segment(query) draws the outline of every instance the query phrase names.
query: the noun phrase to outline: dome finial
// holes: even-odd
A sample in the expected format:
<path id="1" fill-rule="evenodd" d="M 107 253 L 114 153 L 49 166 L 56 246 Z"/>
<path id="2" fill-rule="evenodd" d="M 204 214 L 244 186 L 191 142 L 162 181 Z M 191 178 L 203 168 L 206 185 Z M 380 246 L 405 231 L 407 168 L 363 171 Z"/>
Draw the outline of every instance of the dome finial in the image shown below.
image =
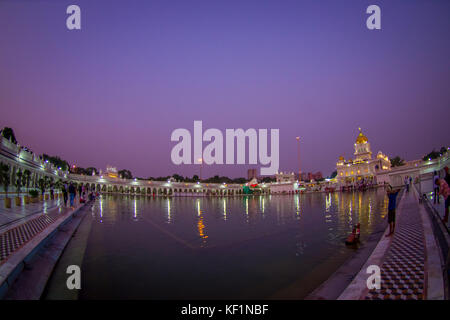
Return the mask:
<path id="1" fill-rule="evenodd" d="M 356 140 L 356 142 L 357 144 L 362 143 L 367 143 L 368 141 L 367 137 L 363 134 L 361 129 L 359 126 L 358 130 L 359 128 L 359 134 Z"/>

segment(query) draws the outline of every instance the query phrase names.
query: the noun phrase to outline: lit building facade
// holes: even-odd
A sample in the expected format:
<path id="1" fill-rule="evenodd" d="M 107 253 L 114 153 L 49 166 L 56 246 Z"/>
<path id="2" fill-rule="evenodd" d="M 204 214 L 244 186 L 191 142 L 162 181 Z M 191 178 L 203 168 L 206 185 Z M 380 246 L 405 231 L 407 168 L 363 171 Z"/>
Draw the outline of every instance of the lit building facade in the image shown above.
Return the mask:
<path id="1" fill-rule="evenodd" d="M 118 178 L 118 171 L 116 167 L 114 167 L 107 165 L 106 171 L 106 175 L 111 178 Z"/>
<path id="2" fill-rule="evenodd" d="M 276 178 L 276 182 L 279 183 L 284 183 L 286 182 L 291 183 L 297 180 L 296 179 L 294 172 L 277 172 L 275 176 Z"/>
<path id="3" fill-rule="evenodd" d="M 340 157 L 336 167 L 337 171 L 337 179 L 340 184 L 354 184 L 362 182 L 373 183 L 377 184 L 377 175 L 385 173 L 391 170 L 391 165 L 388 157 L 380 151 L 377 154 L 373 159 L 370 144 L 366 136 L 362 132 L 360 127 L 359 130 L 359 134 L 354 145 L 354 159 L 345 160 L 343 156 Z"/>

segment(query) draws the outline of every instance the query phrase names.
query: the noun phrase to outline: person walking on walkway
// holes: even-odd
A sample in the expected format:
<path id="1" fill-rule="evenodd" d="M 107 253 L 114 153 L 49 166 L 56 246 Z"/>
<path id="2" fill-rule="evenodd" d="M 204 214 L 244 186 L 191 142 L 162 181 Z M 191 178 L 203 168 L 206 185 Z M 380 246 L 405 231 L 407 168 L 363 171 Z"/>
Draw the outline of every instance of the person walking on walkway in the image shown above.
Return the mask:
<path id="1" fill-rule="evenodd" d="M 433 200 L 434 204 L 438 203 L 439 205 L 439 176 L 436 171 L 434 171 L 433 184 L 434 194 L 434 198 Z"/>
<path id="2" fill-rule="evenodd" d="M 405 186 L 406 188 L 406 192 L 409 192 L 409 181 L 408 176 L 405 176 L 404 181 Z"/>
<path id="3" fill-rule="evenodd" d="M 70 205 L 73 209 L 74 205 L 74 200 L 76 191 L 75 186 L 71 183 L 70 182 L 69 188 L 70 204 Z"/>
<path id="4" fill-rule="evenodd" d="M 399 189 L 395 190 L 393 190 L 392 186 L 388 185 L 387 189 L 388 201 L 389 199 L 388 208 L 388 214 L 389 232 L 390 233 L 385 236 L 389 236 L 393 234 L 395 229 L 395 225 L 396 205 L 396 199 L 399 193 Z"/>
<path id="5" fill-rule="evenodd" d="M 440 195 L 442 195 L 444 199 L 445 207 L 445 214 L 443 220 L 443 222 L 446 224 L 448 222 L 448 218 L 450 202 L 450 188 L 445 179 L 439 179 L 438 181 L 440 188 L 439 196 Z"/>

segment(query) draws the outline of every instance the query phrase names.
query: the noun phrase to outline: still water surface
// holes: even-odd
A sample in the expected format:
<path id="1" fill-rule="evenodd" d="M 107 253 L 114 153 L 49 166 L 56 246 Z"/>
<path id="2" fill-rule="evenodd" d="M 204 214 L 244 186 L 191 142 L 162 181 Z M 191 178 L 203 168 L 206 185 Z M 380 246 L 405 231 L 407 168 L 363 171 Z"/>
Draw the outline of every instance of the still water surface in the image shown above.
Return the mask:
<path id="1" fill-rule="evenodd" d="M 119 196 L 104 196 L 95 203 L 87 219 L 92 223 L 82 265 L 82 288 L 79 298 L 84 299 L 285 299 L 302 298 L 327 278 L 355 250 L 346 247 L 343 242 L 355 223 L 360 222 L 362 241 L 382 222 L 387 210 L 386 198 L 383 190 L 360 193 L 321 193 L 286 196 L 269 196 L 214 198 L 179 197 L 175 198 Z"/>

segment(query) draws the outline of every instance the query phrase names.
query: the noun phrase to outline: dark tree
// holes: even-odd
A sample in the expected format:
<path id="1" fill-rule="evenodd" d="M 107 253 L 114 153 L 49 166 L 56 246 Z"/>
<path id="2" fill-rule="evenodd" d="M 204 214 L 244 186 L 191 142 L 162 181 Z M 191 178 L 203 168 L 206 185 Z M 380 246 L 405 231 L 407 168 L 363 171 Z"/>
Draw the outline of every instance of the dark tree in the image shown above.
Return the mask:
<path id="1" fill-rule="evenodd" d="M 87 175 L 86 169 L 81 167 L 72 167 L 71 169 L 71 173 L 83 175 Z"/>
<path id="2" fill-rule="evenodd" d="M 38 181 L 39 188 L 41 191 L 42 196 L 45 192 L 46 188 L 46 181 L 42 178 L 41 177 Z"/>
<path id="3" fill-rule="evenodd" d="M 123 178 L 124 179 L 132 179 L 133 177 L 131 171 L 126 169 L 123 169 L 118 171 L 119 177 Z"/>
<path id="4" fill-rule="evenodd" d="M 238 184 L 243 184 L 247 182 L 247 179 L 242 177 L 240 178 L 236 178 L 232 180 L 233 183 Z M 269 178 L 270 180 L 270 177 L 266 177 L 262 179 L 264 180 L 265 178 Z"/>
<path id="5" fill-rule="evenodd" d="M 28 188 L 30 183 L 31 177 L 31 172 L 27 169 L 25 170 L 24 171 L 24 184 L 26 188 Z"/>
<path id="6" fill-rule="evenodd" d="M 0 163 L 0 182 L 4 189 L 7 198 L 8 191 L 8 188 L 10 184 L 10 166 L 6 164 L 2 163 Z"/>
<path id="7" fill-rule="evenodd" d="M 60 168 L 65 171 L 66 171 L 69 169 L 69 165 L 67 161 L 61 159 L 60 157 L 56 156 L 50 156 L 46 154 L 43 154 L 42 157 L 44 161 L 48 161 L 55 166 L 55 167 Z"/>
<path id="8" fill-rule="evenodd" d="M 446 147 L 441 147 L 440 151 L 437 151 L 433 149 L 431 152 L 423 157 L 423 161 L 426 161 L 436 159 L 438 158 L 448 151 L 448 148 Z"/>
<path id="9" fill-rule="evenodd" d="M 91 175 L 92 176 L 94 172 L 96 176 L 97 175 L 99 174 L 99 170 L 97 168 L 93 167 L 89 167 L 85 169 L 85 171 L 87 175 Z"/>
<path id="10" fill-rule="evenodd" d="M 265 177 L 260 181 L 264 183 L 269 183 L 277 181 L 276 180 L 276 178 L 275 177 L 268 176 L 266 177 Z"/>
<path id="11" fill-rule="evenodd" d="M 166 181 L 170 179 L 170 176 L 166 176 L 162 177 L 153 178 L 150 180 L 159 181 Z"/>
<path id="12" fill-rule="evenodd" d="M 17 144 L 17 141 L 15 137 L 13 129 L 12 129 L 8 127 L 4 127 L 1 131 L 2 136 L 11 141 L 12 143 Z"/>
<path id="13" fill-rule="evenodd" d="M 398 156 L 395 157 L 390 159 L 391 165 L 393 167 L 403 166 L 405 164 L 403 159 L 402 159 Z"/>
<path id="14" fill-rule="evenodd" d="M 184 177 L 178 174 L 173 174 L 172 177 L 177 181 L 183 182 L 185 179 Z"/>

